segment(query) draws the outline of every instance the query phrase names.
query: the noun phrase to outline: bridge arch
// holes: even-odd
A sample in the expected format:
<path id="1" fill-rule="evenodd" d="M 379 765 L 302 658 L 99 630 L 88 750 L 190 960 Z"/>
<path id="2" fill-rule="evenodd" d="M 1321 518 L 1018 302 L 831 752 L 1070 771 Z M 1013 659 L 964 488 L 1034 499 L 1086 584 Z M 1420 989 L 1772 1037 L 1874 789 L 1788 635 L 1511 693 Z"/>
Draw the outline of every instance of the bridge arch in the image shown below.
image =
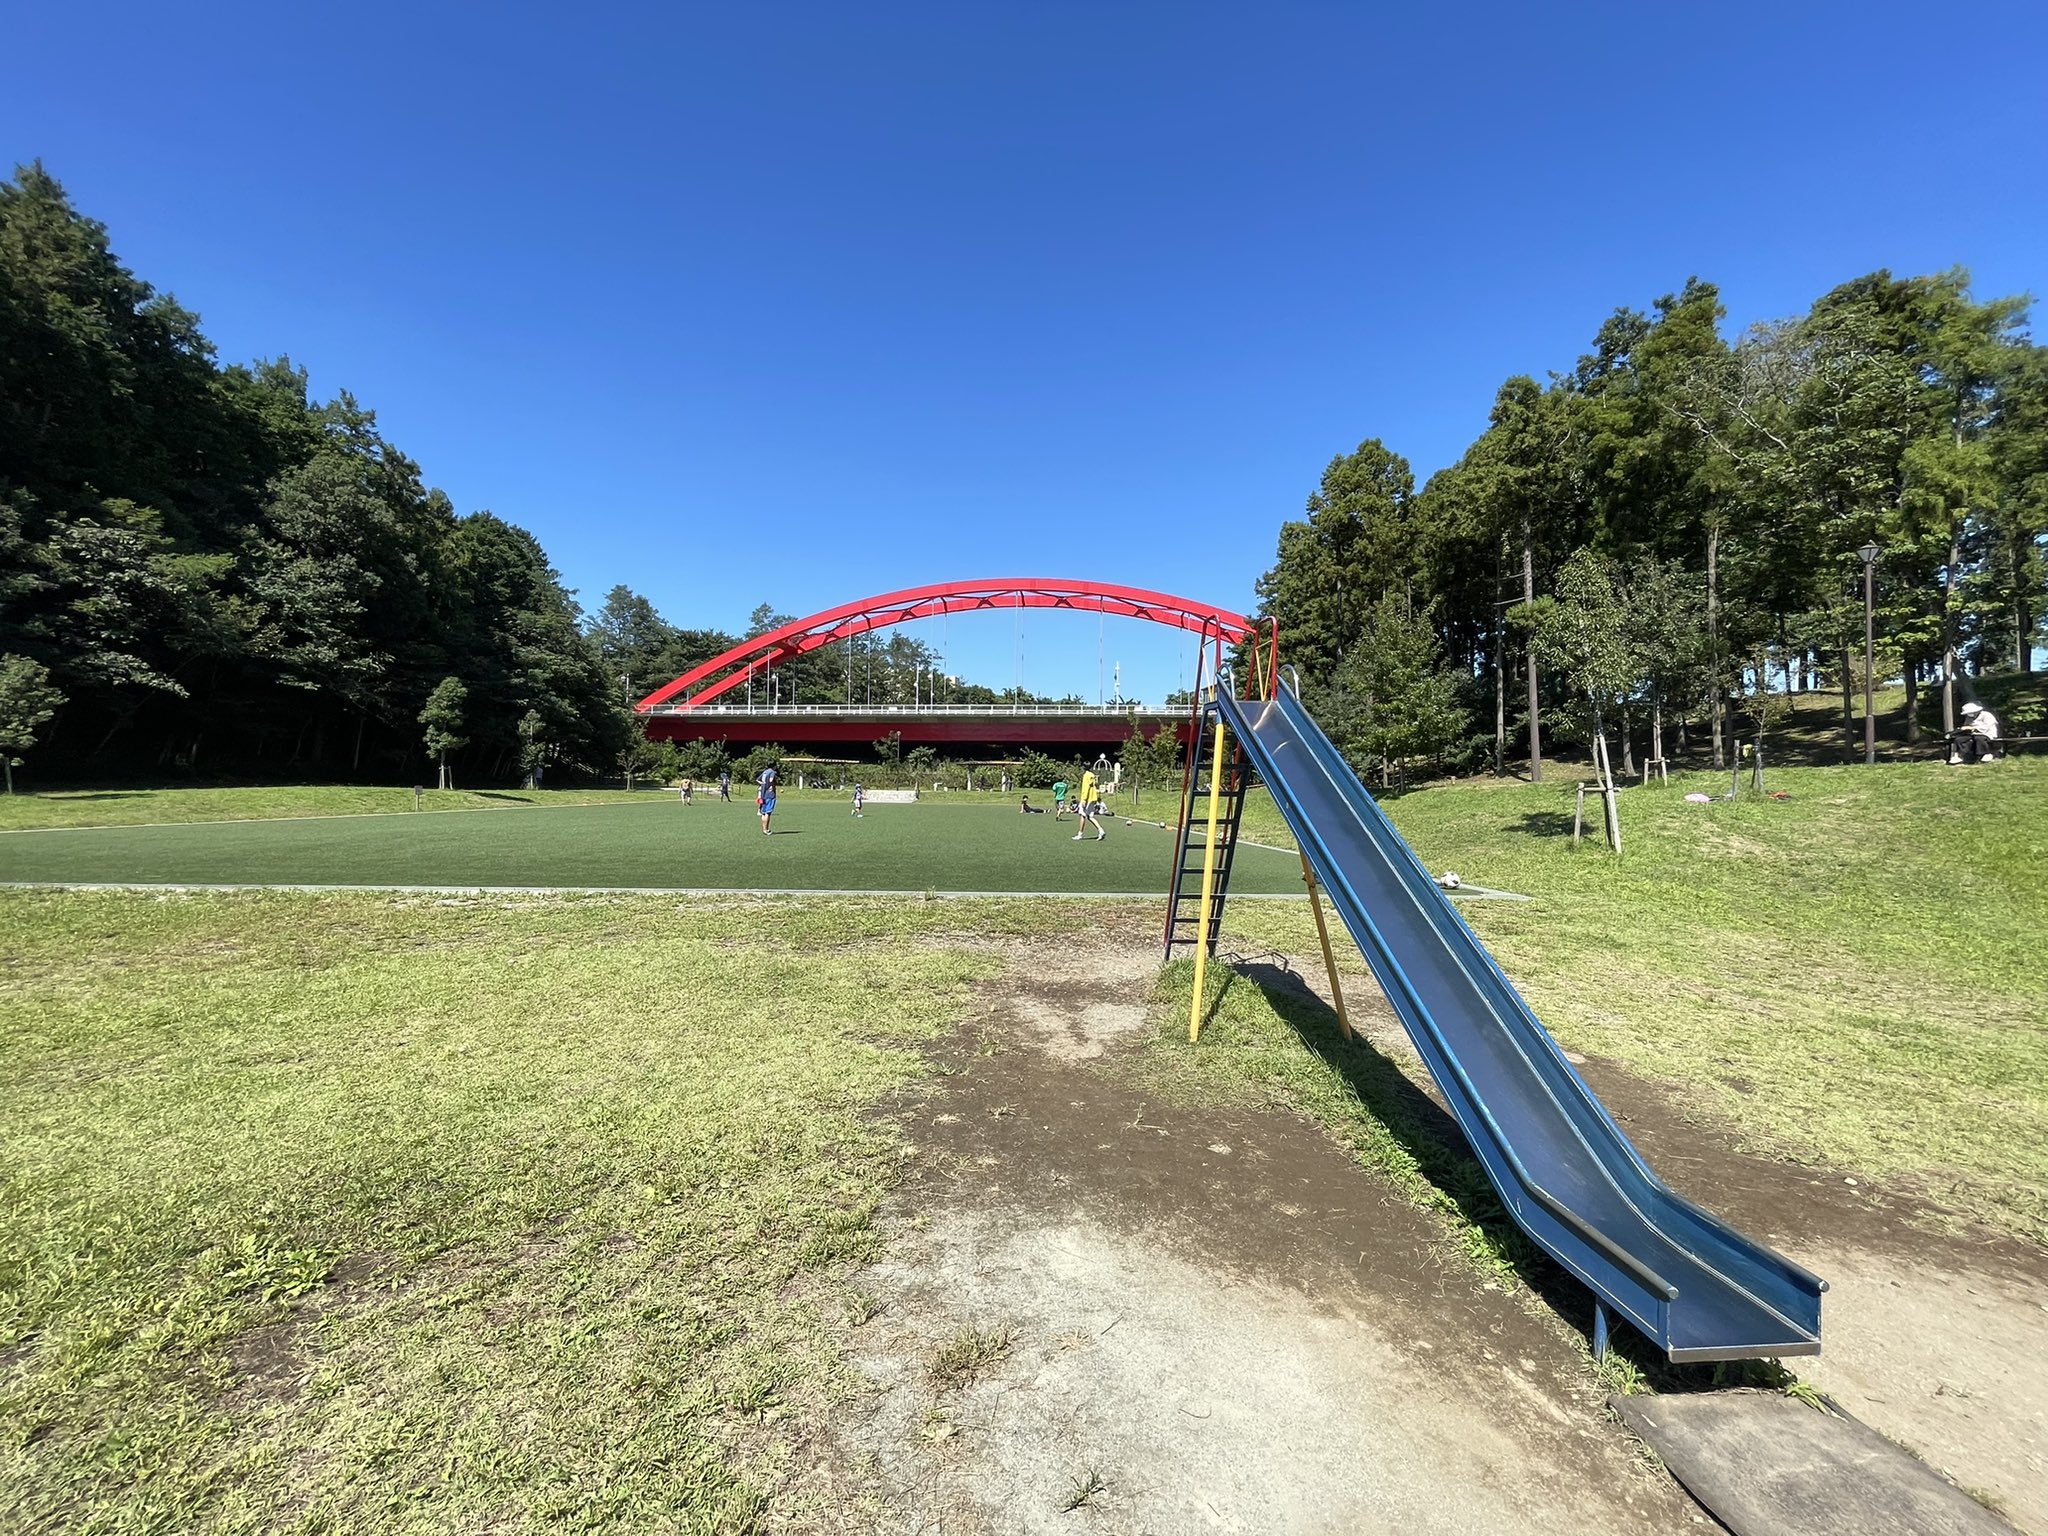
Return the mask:
<path id="1" fill-rule="evenodd" d="M 826 645 L 908 621 L 955 613 L 1041 609 L 1059 609 L 1134 618 L 1195 632 L 1220 645 L 1238 645 L 1257 636 L 1269 647 L 1268 668 L 1277 642 L 1277 625 L 1196 600 L 1140 588 L 1096 582 L 1038 578 L 1014 578 L 932 584 L 860 599 L 791 622 L 738 644 L 656 689 L 634 706 L 643 715 L 657 710 L 686 712 L 745 682 L 757 665 L 777 665 Z"/>

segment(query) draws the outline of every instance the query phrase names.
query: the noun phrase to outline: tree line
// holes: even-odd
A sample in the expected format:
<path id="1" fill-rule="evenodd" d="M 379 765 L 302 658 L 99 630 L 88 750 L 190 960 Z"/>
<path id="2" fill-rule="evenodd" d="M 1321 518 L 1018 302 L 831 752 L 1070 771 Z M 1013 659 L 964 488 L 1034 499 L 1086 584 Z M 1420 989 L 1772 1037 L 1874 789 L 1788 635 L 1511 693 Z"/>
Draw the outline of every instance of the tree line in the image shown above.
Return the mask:
<path id="1" fill-rule="evenodd" d="M 1418 490 L 1409 463 L 1375 438 L 1329 463 L 1301 518 L 1282 525 L 1275 563 L 1258 582 L 1259 612 L 1280 622 L 1283 649 L 1360 770 L 1390 779 L 1418 759 L 1459 770 L 1501 769 L 1518 758 L 1540 779 L 1546 740 L 1564 737 L 1622 764 L 1691 749 L 1723 767 L 1739 730 L 1761 726 L 1790 690 L 1840 689 L 1844 729 L 1861 742 L 1852 699 L 1863 683 L 1865 548 L 1874 555 L 1875 678 L 1904 682 L 1907 739 L 1918 740 L 1923 690 L 1937 689 L 1944 730 L 1978 676 L 2033 669 L 2048 605 L 2048 362 L 2027 336 L 2024 298 L 1976 299 L 1963 271 L 1900 279 L 1881 271 L 1835 287 L 1801 316 L 1753 326 L 1730 342 L 1717 289 L 1696 278 L 1646 311 L 1615 310 L 1569 372 L 1508 378 L 1495 396 L 1485 429 L 1460 458 Z"/>
<path id="2" fill-rule="evenodd" d="M 9 782 L 26 752 L 46 776 L 103 777 L 221 774 L 485 778 L 629 771 L 645 744 L 630 702 L 736 641 L 720 631 L 674 627 L 623 586 L 587 618 L 534 536 L 485 510 L 461 515 L 350 393 L 314 401 L 305 369 L 287 358 L 223 365 L 192 312 L 137 277 L 114 254 L 106 226 L 82 214 L 39 162 L 0 183 L 0 754 Z M 908 703 L 938 659 L 909 636 L 869 637 L 808 656 L 765 682 L 787 701 L 836 701 L 857 672 L 861 698 Z M 1010 696 L 942 679 L 940 698 L 989 702 Z M 764 606 L 750 634 L 785 621 Z"/>

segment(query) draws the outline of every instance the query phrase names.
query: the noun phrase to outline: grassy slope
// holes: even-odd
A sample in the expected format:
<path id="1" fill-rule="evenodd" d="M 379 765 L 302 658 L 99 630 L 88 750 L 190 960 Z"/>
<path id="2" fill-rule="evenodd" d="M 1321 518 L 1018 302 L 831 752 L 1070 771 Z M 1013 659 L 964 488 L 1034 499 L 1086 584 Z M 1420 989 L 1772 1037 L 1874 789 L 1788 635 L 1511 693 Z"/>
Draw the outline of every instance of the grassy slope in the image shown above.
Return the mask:
<path id="1" fill-rule="evenodd" d="M 2048 927 L 2048 760 L 2032 757 L 1965 771 L 1925 764 L 1773 771 L 1772 782 L 1794 798 L 1686 805 L 1684 791 L 1725 789 L 1726 777 L 1699 775 L 1623 795 L 1625 860 L 1569 844 L 1570 783 L 1455 785 L 1388 801 L 1390 814 L 1430 868 L 1532 895 L 1530 904 L 1470 903 L 1461 909 L 1544 1020 L 1567 1045 L 1620 1060 L 1644 1075 L 1678 1083 L 1737 1124 L 1756 1147 L 1917 1182 L 1944 1202 L 2048 1241 L 2048 959 L 2037 939 Z M 1230 927 L 1246 942 L 1311 955 L 1315 942 L 1304 910 L 1249 903 L 1231 910 Z"/>
<path id="2" fill-rule="evenodd" d="M 791 796 L 776 817 L 776 837 L 763 838 L 750 803 L 681 805 L 671 797 L 644 797 L 632 803 L 502 815 L 393 814 L 389 816 L 118 828 L 37 830 L 0 834 L 0 879 L 145 882 L 874 889 L 1150 892 L 1163 889 L 1173 852 L 1169 835 L 1153 827 L 1115 827 L 1106 842 L 1072 843 L 1073 823 L 1020 815 L 1011 807 L 943 797 L 915 806 L 877 805 L 856 821 L 841 798 Z M 1298 891 L 1298 862 L 1263 850 L 1245 850 L 1234 875 L 1242 891 Z"/>
<path id="3" fill-rule="evenodd" d="M 0 1499 L 10 1530 L 227 1531 L 741 1528 L 773 1483 L 778 1417 L 845 1385 L 819 1316 L 874 1244 L 868 1218 L 902 1148 L 868 1108 L 924 1069 L 914 1047 L 952 1019 L 993 961 L 945 936 L 1084 921 L 1058 905 L 778 904 L 685 908 L 654 898 L 458 902 L 360 896 L 154 897 L 1 892 L 0 1121 L 9 1126 L 0 1197 Z"/>

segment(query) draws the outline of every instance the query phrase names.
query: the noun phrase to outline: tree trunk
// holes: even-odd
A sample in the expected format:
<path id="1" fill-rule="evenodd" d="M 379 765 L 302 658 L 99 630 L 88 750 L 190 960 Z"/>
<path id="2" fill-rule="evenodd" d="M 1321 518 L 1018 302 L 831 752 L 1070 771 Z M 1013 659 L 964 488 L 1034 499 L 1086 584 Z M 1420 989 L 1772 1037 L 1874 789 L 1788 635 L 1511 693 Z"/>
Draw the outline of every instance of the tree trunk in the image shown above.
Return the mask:
<path id="1" fill-rule="evenodd" d="M 7 795 L 11 796 L 15 793 L 12 779 L 12 772 L 13 760 L 10 753 L 0 752 L 0 766 L 4 766 L 6 790 Z"/>
<path id="2" fill-rule="evenodd" d="M 1527 647 L 1528 731 L 1530 779 L 1533 784 L 1542 780 L 1542 767 L 1538 665 L 1533 645 Z M 1533 535 L 1530 521 L 1525 511 L 1522 523 L 1522 564 L 1524 605 L 1533 604 L 1535 594 L 1533 572 Z"/>
<path id="3" fill-rule="evenodd" d="M 1604 835 L 1608 846 L 1619 856 L 1621 848 L 1616 792 L 1603 715 L 1596 702 L 1594 712 L 1595 728 L 1593 746 L 1596 775 L 1601 787 Z"/>
<path id="4" fill-rule="evenodd" d="M 1709 687 L 1712 766 L 1716 769 L 1725 766 L 1724 731 L 1724 702 L 1719 649 L 1718 549 L 1721 536 L 1718 521 L 1709 525 L 1706 558 L 1707 607 L 1706 618 L 1710 672 Z"/>
<path id="5" fill-rule="evenodd" d="M 1921 734 L 1918 716 L 1918 661 L 1909 661 L 1904 668 L 1906 727 L 1906 740 L 1909 745 L 1916 745 L 1920 742 Z"/>
<path id="6" fill-rule="evenodd" d="M 1661 763 L 1665 758 L 1663 739 L 1662 704 L 1661 691 L 1652 691 L 1652 763 Z"/>
<path id="7" fill-rule="evenodd" d="M 362 746 L 367 719 L 367 709 L 359 712 L 358 726 L 355 735 L 352 759 L 352 774 L 359 773 Z"/>
<path id="8" fill-rule="evenodd" d="M 1959 559 L 1959 519 L 1951 512 L 1949 523 L 1948 562 L 1944 573 L 1942 706 L 1944 733 L 1953 732 L 1955 728 L 1954 676 L 1956 668 L 1955 600 Z"/>
<path id="9" fill-rule="evenodd" d="M 1633 778 L 1636 771 L 1632 748 L 1631 714 L 1625 702 L 1620 710 L 1620 726 L 1622 757 L 1622 773 L 1624 777 Z"/>
<path id="10" fill-rule="evenodd" d="M 1840 653 L 1843 728 L 1850 747 L 1861 750 L 1862 732 L 1854 717 L 1854 659 L 1852 650 L 1845 644 Z"/>
<path id="11" fill-rule="evenodd" d="M 1496 777 L 1504 774 L 1506 734 L 1505 683 L 1505 612 L 1497 603 L 1494 609 L 1494 661 L 1496 706 L 1494 772 Z M 1500 560 L 1497 556 L 1494 592 L 1497 599 L 1501 584 Z"/>

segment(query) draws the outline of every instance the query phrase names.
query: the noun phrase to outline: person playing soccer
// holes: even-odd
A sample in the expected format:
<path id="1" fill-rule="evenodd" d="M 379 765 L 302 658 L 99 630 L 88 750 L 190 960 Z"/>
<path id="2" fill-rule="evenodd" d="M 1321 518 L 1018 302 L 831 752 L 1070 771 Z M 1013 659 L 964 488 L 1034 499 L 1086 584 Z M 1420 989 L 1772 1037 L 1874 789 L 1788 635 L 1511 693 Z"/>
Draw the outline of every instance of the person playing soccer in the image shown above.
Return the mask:
<path id="1" fill-rule="evenodd" d="M 682 805 L 689 806 L 693 804 L 694 785 L 692 780 L 684 777 L 679 787 L 679 798 Z"/>
<path id="2" fill-rule="evenodd" d="M 731 775 L 729 770 L 721 769 L 719 776 L 719 793 L 722 801 L 729 803 L 731 799 Z"/>
<path id="3" fill-rule="evenodd" d="M 1097 841 L 1101 840 L 1107 835 L 1098 818 L 1102 809 L 1099 783 L 1093 770 L 1087 770 L 1082 776 L 1078 806 L 1080 827 L 1072 840 L 1082 840 L 1087 827 L 1094 826 Z"/>
<path id="4" fill-rule="evenodd" d="M 772 835 L 771 821 L 776 808 L 777 788 L 776 769 L 772 765 L 762 770 L 758 780 L 757 797 L 757 806 L 764 835 Z"/>
<path id="5" fill-rule="evenodd" d="M 852 797 L 852 816 L 856 818 L 864 818 L 864 788 L 861 782 L 857 781 L 853 784 Z"/>
<path id="6" fill-rule="evenodd" d="M 1069 787 L 1065 779 L 1061 778 L 1055 781 L 1051 788 L 1054 801 L 1054 814 L 1055 820 L 1063 818 L 1066 812 L 1066 804 Z"/>

